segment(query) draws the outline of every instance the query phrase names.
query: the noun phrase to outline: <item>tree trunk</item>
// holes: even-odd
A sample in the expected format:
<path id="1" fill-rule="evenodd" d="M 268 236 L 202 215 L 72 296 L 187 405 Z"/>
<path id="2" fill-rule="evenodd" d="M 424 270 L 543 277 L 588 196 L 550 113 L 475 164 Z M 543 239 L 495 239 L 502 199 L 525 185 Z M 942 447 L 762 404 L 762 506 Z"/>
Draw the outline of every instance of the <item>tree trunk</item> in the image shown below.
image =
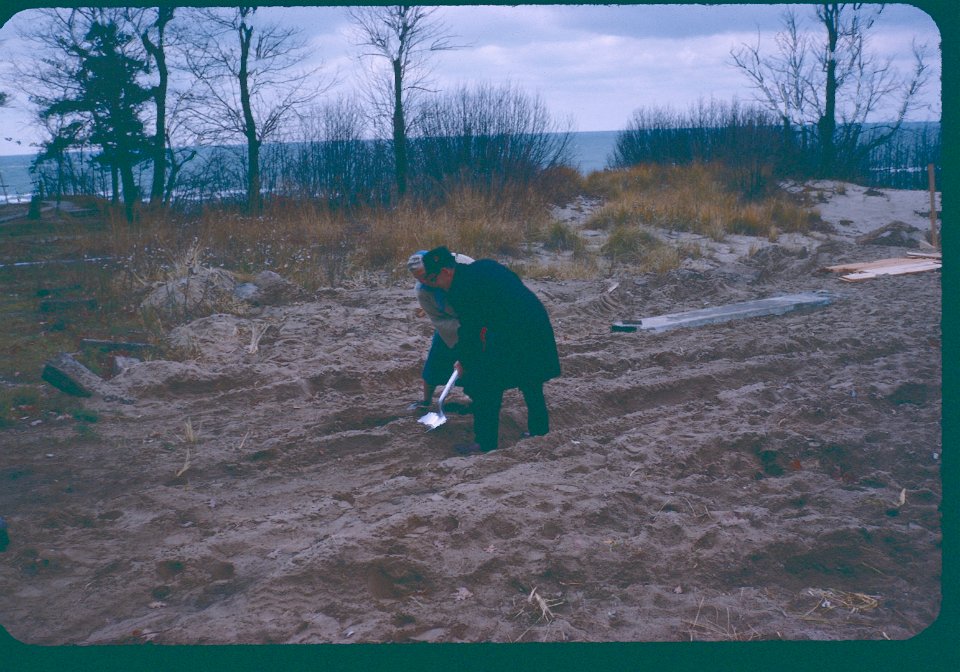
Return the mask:
<path id="1" fill-rule="evenodd" d="M 399 59 L 392 60 L 394 75 L 394 103 L 393 126 L 393 138 L 396 182 L 399 197 L 403 197 L 407 188 L 408 162 L 406 128 L 402 96 L 403 90 L 403 76 L 402 65 Z"/>
<path id="2" fill-rule="evenodd" d="M 156 110 L 155 134 L 153 138 L 152 149 L 153 172 L 151 185 L 150 198 L 151 205 L 163 203 L 166 180 L 167 165 L 166 154 L 166 98 L 168 86 L 169 72 L 165 57 L 164 40 L 165 25 L 173 18 L 174 7 L 159 7 L 156 25 L 158 32 L 158 39 L 156 45 L 151 41 L 147 32 L 142 33 L 142 41 L 147 52 L 153 57 L 156 64 L 159 80 L 153 91 Z"/>
<path id="3" fill-rule="evenodd" d="M 260 213 L 262 209 L 262 200 L 260 190 L 260 175 L 259 166 L 260 142 L 254 135 L 247 133 L 248 155 L 248 177 L 247 181 L 248 195 L 247 205 L 249 213 L 255 215 Z"/>
<path id="4" fill-rule="evenodd" d="M 118 204 L 120 199 L 120 184 L 119 171 L 117 166 L 114 162 L 110 167 L 111 175 L 111 187 L 112 191 L 111 198 L 111 203 L 114 205 Z"/>
<path id="5" fill-rule="evenodd" d="M 250 214 L 259 214 L 262 207 L 260 191 L 260 168 L 259 159 L 260 141 L 257 135 L 256 121 L 253 114 L 249 88 L 249 76 L 248 65 L 253 32 L 253 28 L 242 22 L 239 28 L 241 49 L 239 75 L 240 99 L 244 121 L 244 132 L 247 142 L 247 157 L 248 161 L 247 170 L 247 207 Z"/>
<path id="6" fill-rule="evenodd" d="M 835 3 L 830 3 L 822 6 L 821 18 L 827 30 L 828 38 L 826 62 L 825 104 L 823 113 L 818 122 L 818 132 L 821 153 L 820 158 L 820 172 L 823 177 L 833 176 L 836 165 L 836 146 L 835 142 L 836 124 L 836 101 L 838 85 L 836 75 L 836 53 L 839 31 L 840 7 Z"/>
<path id="7" fill-rule="evenodd" d="M 133 222 L 134 216 L 134 208 L 136 203 L 139 199 L 138 189 L 133 169 L 133 165 L 129 160 L 125 160 L 124 165 L 120 166 L 120 172 L 123 192 L 124 210 L 126 218 L 128 222 Z"/>

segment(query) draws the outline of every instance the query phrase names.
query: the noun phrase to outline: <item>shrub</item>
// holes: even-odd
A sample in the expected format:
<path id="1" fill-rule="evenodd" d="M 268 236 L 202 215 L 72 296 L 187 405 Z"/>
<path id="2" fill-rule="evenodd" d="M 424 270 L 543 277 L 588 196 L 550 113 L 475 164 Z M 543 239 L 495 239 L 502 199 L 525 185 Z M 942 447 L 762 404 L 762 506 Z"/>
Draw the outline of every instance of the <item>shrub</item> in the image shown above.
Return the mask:
<path id="1" fill-rule="evenodd" d="M 585 225 L 588 229 L 605 230 L 612 229 L 640 221 L 641 219 L 631 206 L 634 205 L 623 202 L 613 202 L 603 206 L 592 214 L 588 219 Z"/>
<path id="2" fill-rule="evenodd" d="M 753 197 L 765 193 L 777 167 L 775 163 L 782 160 L 784 138 L 778 117 L 759 107 L 711 100 L 692 104 L 686 113 L 678 113 L 668 108 L 637 109 L 625 130 L 618 134 L 612 162 L 613 167 L 624 167 L 646 163 L 658 163 L 666 165 L 683 165 L 708 162 L 723 162 L 728 167 L 724 177 L 728 187 L 743 195 Z"/>
<path id="3" fill-rule="evenodd" d="M 607 240 L 601 248 L 601 253 L 615 262 L 640 262 L 645 254 L 654 248 L 664 244 L 657 237 L 650 233 L 634 226 L 618 225 L 611 232 Z"/>
<path id="4" fill-rule="evenodd" d="M 535 188 L 548 203 L 559 206 L 564 206 L 568 204 L 577 196 L 585 191 L 585 181 L 579 172 L 573 168 L 566 166 L 560 165 L 545 169 L 538 175 L 535 181 Z"/>
<path id="5" fill-rule="evenodd" d="M 584 242 L 578 232 L 566 223 L 554 221 L 549 227 L 545 235 L 544 247 L 549 250 L 560 251 L 571 251 L 576 254 L 582 252 L 584 248 Z"/>
<path id="6" fill-rule="evenodd" d="M 608 202 L 588 220 L 588 226 L 599 229 L 609 229 L 630 224 L 643 224 L 704 235 L 720 241 L 729 233 L 770 237 L 772 229 L 785 232 L 805 232 L 815 223 L 808 211 L 794 203 L 784 194 L 772 194 L 761 200 L 745 199 L 730 186 L 728 168 L 721 164 L 694 163 L 686 166 L 661 166 L 649 164 L 634 166 L 623 170 L 595 173 L 587 178 L 587 188 L 604 195 Z"/>
<path id="7" fill-rule="evenodd" d="M 645 270 L 659 274 L 664 274 L 679 267 L 681 258 L 680 253 L 678 249 L 668 245 L 660 245 L 652 248 L 643 256 L 642 266 Z"/>
<path id="8" fill-rule="evenodd" d="M 420 111 L 414 140 L 411 144 L 411 160 L 418 193 L 429 194 L 464 186 L 496 194 L 513 189 L 525 189 L 536 184 L 542 172 L 568 163 L 570 134 L 551 118 L 542 100 L 532 97 L 512 86 L 479 85 L 473 88 L 462 86 L 458 89 L 432 98 Z"/>

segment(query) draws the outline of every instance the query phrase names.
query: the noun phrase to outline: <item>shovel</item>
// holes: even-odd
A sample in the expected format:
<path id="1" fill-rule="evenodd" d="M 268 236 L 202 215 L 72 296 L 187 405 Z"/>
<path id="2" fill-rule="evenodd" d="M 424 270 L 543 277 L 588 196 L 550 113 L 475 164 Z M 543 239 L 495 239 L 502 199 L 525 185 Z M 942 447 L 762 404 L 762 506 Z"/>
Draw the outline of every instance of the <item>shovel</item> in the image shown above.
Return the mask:
<path id="1" fill-rule="evenodd" d="M 459 373 L 455 367 L 452 375 L 444 387 L 438 399 L 438 412 L 431 412 L 419 418 L 418 422 L 427 426 L 429 431 L 437 428 L 446 423 L 447 419 L 443 411 L 443 403 L 450 390 L 453 386 L 458 377 Z"/>

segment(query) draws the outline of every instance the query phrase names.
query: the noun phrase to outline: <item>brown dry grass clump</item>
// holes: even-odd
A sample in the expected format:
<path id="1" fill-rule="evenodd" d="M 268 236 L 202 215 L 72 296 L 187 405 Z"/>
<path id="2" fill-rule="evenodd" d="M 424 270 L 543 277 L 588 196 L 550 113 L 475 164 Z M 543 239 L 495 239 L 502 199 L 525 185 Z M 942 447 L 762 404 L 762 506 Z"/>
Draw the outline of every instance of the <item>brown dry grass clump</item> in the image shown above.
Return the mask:
<path id="1" fill-rule="evenodd" d="M 184 270 L 185 259 L 208 266 L 221 266 L 241 274 L 272 270 L 310 290 L 340 284 L 346 279 L 371 273 L 386 273 L 388 277 L 403 271 L 403 263 L 412 251 L 446 244 L 450 249 L 468 251 L 473 257 L 520 254 L 526 241 L 540 237 L 550 221 L 542 196 L 527 193 L 492 195 L 466 188 L 449 195 L 444 204 L 432 207 L 410 200 L 390 209 L 363 208 L 351 211 L 334 211 L 313 203 L 284 200 L 270 203 L 259 217 L 251 217 L 232 210 L 209 210 L 190 218 L 147 212 L 136 225 L 130 226 L 119 217 L 111 218 L 107 233 L 97 244 L 109 247 L 111 256 L 125 260 L 126 290 L 176 276 Z"/>
<path id="2" fill-rule="evenodd" d="M 589 222 L 590 228 L 611 229 L 619 227 L 653 226 L 669 230 L 694 232 L 720 241 L 728 234 L 741 234 L 770 237 L 779 232 L 807 232 L 811 219 L 808 212 L 779 193 L 754 202 L 746 199 L 730 187 L 722 166 L 711 164 L 695 164 L 688 166 L 641 165 L 620 171 L 605 171 L 591 174 L 586 181 L 587 190 L 604 198 L 606 203 Z"/>
<path id="3" fill-rule="evenodd" d="M 519 254 L 525 242 L 538 236 L 540 231 L 549 224 L 544 201 L 535 194 L 490 194 L 466 188 L 449 195 L 444 205 L 430 208 L 421 204 L 404 204 L 391 211 L 374 211 L 366 213 L 363 227 L 358 231 L 353 259 L 357 264 L 370 269 L 390 269 L 403 262 L 413 250 L 430 249 L 442 244 L 455 251 L 462 251 L 476 258 Z"/>

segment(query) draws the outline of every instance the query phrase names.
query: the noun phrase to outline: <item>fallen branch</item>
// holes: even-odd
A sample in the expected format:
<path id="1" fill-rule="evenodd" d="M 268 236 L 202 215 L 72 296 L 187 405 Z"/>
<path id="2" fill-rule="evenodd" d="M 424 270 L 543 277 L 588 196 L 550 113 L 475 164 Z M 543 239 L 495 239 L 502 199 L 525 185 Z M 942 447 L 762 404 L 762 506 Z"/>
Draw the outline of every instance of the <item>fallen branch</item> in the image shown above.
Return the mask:
<path id="1" fill-rule="evenodd" d="M 271 325 L 268 323 L 254 323 L 251 329 L 251 341 L 247 349 L 248 354 L 253 354 L 257 352 L 260 340 Z"/>
<path id="2" fill-rule="evenodd" d="M 692 622 L 687 620 L 681 621 L 690 627 L 689 632 L 690 641 L 694 641 L 695 631 L 718 638 L 733 641 L 749 641 L 760 638 L 760 634 L 752 627 L 749 627 L 750 633 L 739 632 L 730 624 L 730 611 L 726 608 L 726 626 L 720 625 L 719 611 L 714 607 L 717 616 L 716 622 L 712 622 L 708 619 L 700 620 L 704 599 L 701 597 L 695 618 Z"/>
<path id="3" fill-rule="evenodd" d="M 184 424 L 184 442 L 187 443 L 187 450 L 184 465 L 176 473 L 176 477 L 178 478 L 184 474 L 191 466 L 191 457 L 190 446 L 197 444 L 197 435 L 193 428 L 190 420 L 188 419 Z"/>
<path id="4" fill-rule="evenodd" d="M 537 593 L 537 587 L 534 587 L 527 599 L 528 603 L 533 604 L 540 609 L 540 616 L 537 622 L 545 620 L 548 622 L 555 617 L 552 608 L 563 604 L 563 600 L 557 600 L 549 601 L 545 599 Z"/>
<path id="5" fill-rule="evenodd" d="M 246 441 L 249 437 L 252 431 L 253 430 L 248 430 L 248 431 L 243 438 L 237 448 L 238 451 L 242 450 L 244 445 Z"/>

